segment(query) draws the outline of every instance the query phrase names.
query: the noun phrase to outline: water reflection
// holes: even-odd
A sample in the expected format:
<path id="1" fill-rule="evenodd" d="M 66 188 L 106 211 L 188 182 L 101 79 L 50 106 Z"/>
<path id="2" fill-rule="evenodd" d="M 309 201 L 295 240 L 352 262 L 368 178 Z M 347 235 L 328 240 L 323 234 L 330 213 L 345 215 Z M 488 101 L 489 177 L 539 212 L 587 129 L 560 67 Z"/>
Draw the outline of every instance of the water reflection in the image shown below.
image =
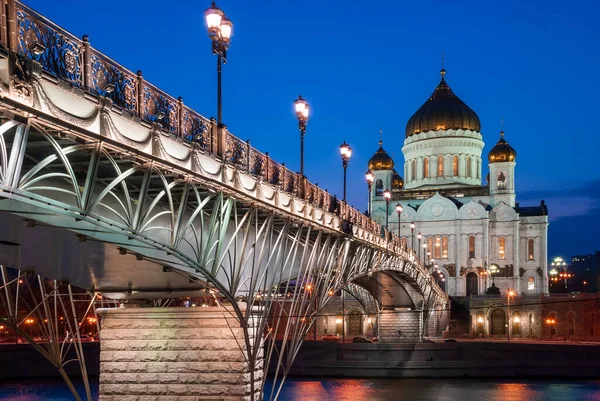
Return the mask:
<path id="1" fill-rule="evenodd" d="M 341 401 L 359 401 L 366 400 L 389 401 L 455 401 L 470 400 L 505 401 L 600 401 L 600 381 L 571 381 L 565 382 L 542 380 L 515 381 L 511 380 L 451 379 L 326 379 L 318 380 L 307 378 L 305 379 L 290 379 L 285 385 L 280 397 L 281 401 L 320 401 L 324 400 Z"/>
<path id="2" fill-rule="evenodd" d="M 361 401 L 365 400 L 382 401 L 458 401 L 467 400 L 502 401 L 600 401 L 600 381 L 504 380 L 457 379 L 327 379 L 296 378 L 287 380 L 279 399 L 283 401 Z M 0 381 L 0 401 L 70 401 L 74 399 L 63 382 L 59 380 L 36 380 L 34 385 L 29 381 Z M 93 399 L 98 400 L 98 380 L 92 380 Z M 272 383 L 268 382 L 265 387 L 267 400 Z M 82 396 L 84 392 L 82 383 L 75 383 Z"/>

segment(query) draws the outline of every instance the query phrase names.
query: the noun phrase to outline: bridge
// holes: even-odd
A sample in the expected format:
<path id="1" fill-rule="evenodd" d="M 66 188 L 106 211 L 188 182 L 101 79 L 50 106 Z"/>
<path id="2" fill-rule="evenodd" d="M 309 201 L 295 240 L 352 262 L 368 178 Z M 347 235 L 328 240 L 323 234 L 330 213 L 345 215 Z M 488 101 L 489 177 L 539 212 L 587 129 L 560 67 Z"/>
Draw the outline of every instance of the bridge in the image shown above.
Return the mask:
<path id="1" fill-rule="evenodd" d="M 18 1 L 8 0 L 0 25 L 0 259 L 4 279 L 2 299 L 9 306 L 17 302 L 19 283 L 9 279 L 5 267 L 17 268 L 19 277 L 40 276 L 41 299 L 36 314 L 46 309 L 48 325 L 57 317 L 46 291 L 58 297 L 72 294 L 71 285 L 86 289 L 101 321 L 101 400 L 121 399 L 125 396 L 168 394 L 179 396 L 219 395 L 227 399 L 263 399 L 264 373 L 274 360 L 276 377 L 285 378 L 286 371 L 315 320 L 329 300 L 344 291 L 373 306 L 378 319 L 387 320 L 378 326 L 380 339 L 394 341 L 403 325 L 418 327 L 416 340 L 439 334 L 440 318 L 446 320 L 450 302 L 412 250 L 401 247 L 400 239 L 357 210 L 313 184 L 221 127 L 145 80 L 141 72 L 131 72 L 92 47 L 88 37 L 77 38 Z M 160 300 L 202 296 L 216 305 L 205 308 L 163 308 Z M 29 340 L 16 307 L 3 318 Z M 409 320 L 396 320 L 395 307 L 413 311 Z M 107 299 L 122 302 L 121 308 L 102 307 Z M 144 300 L 154 300 L 156 308 L 141 307 Z"/>

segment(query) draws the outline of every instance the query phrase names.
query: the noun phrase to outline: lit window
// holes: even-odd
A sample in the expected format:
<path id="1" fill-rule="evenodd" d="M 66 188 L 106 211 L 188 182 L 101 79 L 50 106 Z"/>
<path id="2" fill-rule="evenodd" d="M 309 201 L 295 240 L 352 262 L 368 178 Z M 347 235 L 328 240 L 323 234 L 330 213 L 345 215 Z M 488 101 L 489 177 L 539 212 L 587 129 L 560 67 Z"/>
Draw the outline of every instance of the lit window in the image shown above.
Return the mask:
<path id="1" fill-rule="evenodd" d="M 467 177 L 471 177 L 472 173 L 471 161 L 471 157 L 469 155 L 466 160 L 466 173 Z"/>
<path id="2" fill-rule="evenodd" d="M 444 173 L 444 160 L 443 156 L 439 156 L 438 159 L 437 176 L 439 177 L 443 177 Z"/>
<path id="3" fill-rule="evenodd" d="M 415 180 L 416 178 L 416 173 L 417 169 L 416 164 L 416 160 L 412 160 L 411 167 L 411 174 L 412 180 Z"/>
<path id="4" fill-rule="evenodd" d="M 506 181 L 505 175 L 501 172 L 498 177 L 498 189 L 505 189 L 506 187 L 505 181 Z"/>
<path id="5" fill-rule="evenodd" d="M 448 238 L 449 237 L 445 236 L 443 237 L 442 238 L 442 259 L 447 259 L 448 257 Z"/>
<path id="6" fill-rule="evenodd" d="M 500 260 L 505 260 L 505 239 L 504 237 L 500 237 L 498 242 L 499 248 L 498 255 Z"/>
<path id="7" fill-rule="evenodd" d="M 468 250 L 469 258 L 475 258 L 475 236 L 470 236 L 469 239 Z"/>
<path id="8" fill-rule="evenodd" d="M 433 256 L 433 238 L 432 237 L 428 237 L 427 240 L 427 250 L 429 250 L 432 254 Z M 436 258 L 435 257 L 435 256 L 432 257 Z"/>
<path id="9" fill-rule="evenodd" d="M 425 178 L 429 178 L 429 159 L 427 158 L 425 158 L 423 164 L 423 177 Z"/>
<path id="10" fill-rule="evenodd" d="M 458 176 L 459 169 L 458 162 L 459 164 L 458 157 L 459 156 L 454 156 L 452 161 L 453 175 L 454 177 Z"/>
<path id="11" fill-rule="evenodd" d="M 383 183 L 382 179 L 378 179 L 376 182 L 376 196 L 382 196 L 383 194 L 384 189 L 383 188 Z"/>
<path id="12" fill-rule="evenodd" d="M 532 261 L 535 259 L 534 256 L 534 239 L 529 239 L 528 242 L 528 260 Z"/>
<path id="13" fill-rule="evenodd" d="M 441 259 L 441 237 L 435 237 L 435 250 L 434 255 L 435 259 Z"/>
<path id="14" fill-rule="evenodd" d="M 535 278 L 533 276 L 529 276 L 531 277 L 528 277 L 527 287 L 529 291 L 531 291 L 535 290 Z"/>

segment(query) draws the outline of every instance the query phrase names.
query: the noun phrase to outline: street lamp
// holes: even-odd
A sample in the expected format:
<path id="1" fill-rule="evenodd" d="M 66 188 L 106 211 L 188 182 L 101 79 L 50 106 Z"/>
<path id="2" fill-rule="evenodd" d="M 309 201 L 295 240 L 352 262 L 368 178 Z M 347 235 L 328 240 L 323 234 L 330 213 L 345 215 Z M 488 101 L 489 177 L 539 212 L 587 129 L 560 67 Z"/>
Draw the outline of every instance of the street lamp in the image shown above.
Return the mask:
<path id="1" fill-rule="evenodd" d="M 492 277 L 492 286 L 495 286 L 495 275 L 499 270 L 499 266 L 496 264 L 491 264 L 490 267 L 490 273 Z"/>
<path id="2" fill-rule="evenodd" d="M 304 183 L 304 138 L 306 131 L 306 126 L 308 121 L 309 111 L 310 107 L 304 98 L 300 94 L 299 97 L 295 100 L 294 104 L 295 106 L 296 116 L 299 122 L 298 127 L 300 131 L 301 146 L 300 147 L 300 174 L 302 182 L 302 193 L 304 193 L 303 189 Z"/>
<path id="3" fill-rule="evenodd" d="M 366 180 L 367 182 L 369 195 L 368 196 L 368 212 L 369 218 L 371 215 L 371 193 L 372 187 L 374 180 L 374 175 L 372 171 L 368 170 L 365 175 L 366 175 Z"/>
<path id="4" fill-rule="evenodd" d="M 410 223 L 410 227 L 411 231 L 412 241 L 411 248 L 413 251 L 414 253 L 414 230 L 416 226 L 415 225 L 414 221 Z"/>
<path id="5" fill-rule="evenodd" d="M 389 222 L 389 203 L 391 199 L 391 192 L 387 189 L 386 189 L 383 194 L 386 202 L 386 226 L 385 224 L 386 230 L 390 229 L 388 228 Z"/>
<path id="6" fill-rule="evenodd" d="M 426 254 L 427 244 L 425 243 L 422 244 L 423 250 L 423 264 L 427 263 L 426 262 L 425 256 Z"/>
<path id="7" fill-rule="evenodd" d="M 222 128 L 222 95 L 221 74 L 222 64 L 227 63 L 227 58 L 226 54 L 230 43 L 233 25 L 231 21 L 226 17 L 224 12 L 217 7 L 214 0 L 211 5 L 204 13 L 209 36 L 212 41 L 212 52 L 217 55 L 217 72 L 218 78 L 217 87 L 217 100 L 218 104 L 217 119 L 217 127 Z"/>
<path id="8" fill-rule="evenodd" d="M 402 205 L 399 203 L 398 202 L 396 206 L 396 210 L 398 217 L 398 236 L 401 242 L 401 246 L 402 244 L 401 231 L 401 216 L 403 209 Z"/>
<path id="9" fill-rule="evenodd" d="M 344 173 L 343 178 L 343 201 L 346 202 L 346 185 L 347 179 L 346 181 L 348 163 L 351 156 L 352 150 L 350 146 L 344 141 L 340 146 L 340 150 L 343 166 Z"/>
<path id="10" fill-rule="evenodd" d="M 510 311 L 510 298 L 515 296 L 513 295 L 515 295 L 514 291 L 509 288 L 508 291 L 508 296 L 507 309 L 508 315 L 507 334 L 507 340 L 510 341 L 511 318 Z"/>
<path id="11" fill-rule="evenodd" d="M 422 236 L 420 232 L 417 235 L 418 242 L 417 257 L 421 256 L 419 255 L 421 247 L 421 242 Z"/>

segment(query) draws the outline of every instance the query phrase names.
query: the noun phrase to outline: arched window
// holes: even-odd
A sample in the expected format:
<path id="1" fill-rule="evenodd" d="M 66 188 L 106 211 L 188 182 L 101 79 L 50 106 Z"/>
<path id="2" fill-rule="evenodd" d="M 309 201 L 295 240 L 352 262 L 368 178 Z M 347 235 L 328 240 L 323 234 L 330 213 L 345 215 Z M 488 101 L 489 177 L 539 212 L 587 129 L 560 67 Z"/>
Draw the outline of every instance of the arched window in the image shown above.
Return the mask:
<path id="1" fill-rule="evenodd" d="M 527 289 L 530 291 L 534 291 L 535 289 L 535 279 L 533 276 L 529 276 L 528 278 L 527 285 Z"/>
<path id="2" fill-rule="evenodd" d="M 417 169 L 416 164 L 416 160 L 412 160 L 411 165 L 411 176 L 412 180 L 416 180 L 416 173 Z"/>
<path id="3" fill-rule="evenodd" d="M 434 252 L 434 258 L 437 259 L 441 259 L 441 237 L 435 237 Z"/>
<path id="4" fill-rule="evenodd" d="M 481 160 L 477 159 L 476 164 L 476 178 L 479 179 L 480 179 L 480 161 Z"/>
<path id="5" fill-rule="evenodd" d="M 469 235 L 468 252 L 469 258 L 475 258 L 475 236 L 471 235 L 470 237 Z"/>
<path id="6" fill-rule="evenodd" d="M 513 335 L 521 335 L 521 315 L 518 311 L 513 314 L 512 321 L 512 331 Z"/>
<path id="7" fill-rule="evenodd" d="M 382 196 L 383 194 L 384 189 L 383 186 L 383 181 L 382 179 L 378 179 L 376 182 L 376 196 Z"/>
<path id="8" fill-rule="evenodd" d="M 504 237 L 500 237 L 498 241 L 498 258 L 501 260 L 505 260 L 505 239 Z"/>
<path id="9" fill-rule="evenodd" d="M 452 160 L 452 164 L 453 174 L 454 177 L 457 177 L 459 173 L 459 163 L 458 156 L 454 156 Z"/>
<path id="10" fill-rule="evenodd" d="M 429 178 L 429 159 L 426 157 L 423 162 L 423 178 Z"/>
<path id="11" fill-rule="evenodd" d="M 437 177 L 443 177 L 444 173 L 444 157 L 442 156 L 438 156 Z"/>
<path id="12" fill-rule="evenodd" d="M 498 189 L 505 189 L 506 187 L 505 183 L 506 179 L 504 174 L 502 173 L 504 172 L 500 172 L 499 176 L 498 177 Z"/>
<path id="13" fill-rule="evenodd" d="M 446 236 L 442 237 L 442 259 L 448 259 L 448 238 L 449 237 Z"/>
<path id="14" fill-rule="evenodd" d="M 427 240 L 427 250 L 431 252 L 431 257 L 435 258 L 433 251 L 433 239 L 432 237 L 428 237 Z"/>
<path id="15" fill-rule="evenodd" d="M 534 256 L 534 239 L 529 239 L 528 242 L 528 260 L 532 261 L 535 259 Z"/>
<path id="16" fill-rule="evenodd" d="M 471 158 L 469 155 L 466 160 L 466 176 L 470 178 L 472 174 Z"/>

